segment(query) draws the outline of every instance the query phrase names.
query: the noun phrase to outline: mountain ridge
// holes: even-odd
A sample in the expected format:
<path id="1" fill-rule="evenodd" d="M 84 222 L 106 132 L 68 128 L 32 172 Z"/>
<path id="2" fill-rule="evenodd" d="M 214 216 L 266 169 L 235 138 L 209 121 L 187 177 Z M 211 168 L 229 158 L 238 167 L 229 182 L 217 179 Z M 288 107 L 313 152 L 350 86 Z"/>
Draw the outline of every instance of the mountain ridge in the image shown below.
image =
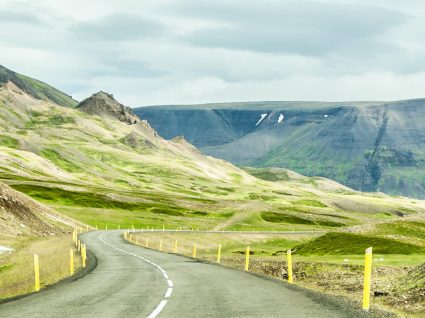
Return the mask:
<path id="1" fill-rule="evenodd" d="M 51 101 L 59 105 L 72 108 L 76 106 L 78 102 L 70 96 L 47 84 L 38 80 L 29 77 L 15 72 L 1 65 L 0 66 L 0 84 L 6 84 L 7 82 L 11 82 L 25 92 L 31 96 L 40 100 Z"/>
<path id="2" fill-rule="evenodd" d="M 287 168 L 308 176 L 321 176 L 334 180 L 357 190 L 370 192 L 381 191 L 395 195 L 405 195 L 425 199 L 425 175 L 422 171 L 425 166 L 425 124 L 425 99 L 412 99 L 392 102 L 363 104 L 356 106 L 338 103 L 326 104 L 320 103 L 315 106 L 310 106 L 298 103 L 281 102 L 288 107 L 268 107 L 266 102 L 258 109 L 254 109 L 252 104 L 245 107 L 243 103 L 232 106 L 227 104 L 222 108 L 216 103 L 217 108 L 210 109 L 205 106 L 190 106 L 144 107 L 133 109 L 136 114 L 145 118 L 165 139 L 170 139 L 177 135 L 182 135 L 206 154 L 224 159 L 241 166 L 268 167 L 278 167 Z"/>
<path id="3" fill-rule="evenodd" d="M 400 213 L 408 214 L 425 211 L 423 202 L 401 198 L 394 198 L 379 194 L 362 195 L 326 179 L 302 177 L 291 172 L 278 170 L 247 172 L 223 160 L 203 155 L 198 149 L 181 137 L 165 140 L 144 119 L 132 125 L 106 113 L 96 111 L 91 115 L 78 109 L 66 108 L 47 101 L 36 99 L 11 84 L 0 87 L 0 179 L 16 189 L 69 216 L 94 226 L 106 221 L 124 226 L 132 226 L 166 224 L 176 226 L 225 229 L 230 228 L 250 229 L 254 226 L 265 229 L 293 229 L 330 228 L 360 224 L 368 220 L 372 222 L 383 213 L 389 218 L 397 218 Z M 101 93 L 106 98 L 111 102 L 112 96 Z M 274 173 L 276 182 L 268 180 Z M 271 212 L 274 218 L 267 218 Z"/>

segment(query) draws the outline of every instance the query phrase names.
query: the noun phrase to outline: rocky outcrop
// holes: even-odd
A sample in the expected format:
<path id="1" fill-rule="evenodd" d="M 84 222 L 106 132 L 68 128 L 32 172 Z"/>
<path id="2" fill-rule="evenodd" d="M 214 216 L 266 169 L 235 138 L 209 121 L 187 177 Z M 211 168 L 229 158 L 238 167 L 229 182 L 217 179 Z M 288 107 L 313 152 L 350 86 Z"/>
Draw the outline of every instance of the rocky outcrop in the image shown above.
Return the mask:
<path id="1" fill-rule="evenodd" d="M 123 105 L 114 99 L 113 95 L 101 91 L 94 94 L 77 105 L 77 108 L 82 111 L 91 115 L 97 115 L 102 117 L 106 117 L 119 120 L 130 125 L 136 124 L 141 121 L 139 117 L 134 114 L 131 108 Z"/>

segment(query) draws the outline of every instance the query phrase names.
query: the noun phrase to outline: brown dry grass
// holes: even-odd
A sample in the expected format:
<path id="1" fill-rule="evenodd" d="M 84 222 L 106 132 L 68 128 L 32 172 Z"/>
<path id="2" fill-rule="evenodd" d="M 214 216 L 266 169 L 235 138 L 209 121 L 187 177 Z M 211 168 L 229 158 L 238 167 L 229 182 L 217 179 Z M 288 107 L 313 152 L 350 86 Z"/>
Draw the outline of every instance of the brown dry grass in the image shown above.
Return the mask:
<path id="1" fill-rule="evenodd" d="M 72 234 L 63 235 L 40 238 L 33 238 L 22 241 L 14 252 L 0 255 L 0 299 L 5 299 L 16 296 L 29 293 L 34 291 L 34 271 L 33 254 L 39 254 L 41 287 L 49 285 L 69 276 L 70 248 L 76 249 L 72 241 Z M 77 271 L 81 266 L 81 260 L 76 251 L 74 258 L 75 268 Z"/>

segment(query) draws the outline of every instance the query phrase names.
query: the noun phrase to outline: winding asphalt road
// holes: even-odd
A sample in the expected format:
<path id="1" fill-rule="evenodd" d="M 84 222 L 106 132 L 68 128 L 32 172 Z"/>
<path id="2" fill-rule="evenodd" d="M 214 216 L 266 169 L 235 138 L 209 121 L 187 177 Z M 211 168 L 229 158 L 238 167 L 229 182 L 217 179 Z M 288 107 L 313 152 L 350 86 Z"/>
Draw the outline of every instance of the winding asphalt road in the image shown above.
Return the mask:
<path id="1" fill-rule="evenodd" d="M 284 283 L 266 279 L 247 273 L 193 260 L 188 258 L 147 249 L 129 244 L 121 238 L 122 231 L 97 231 L 83 234 L 82 238 L 91 252 L 95 254 L 98 262 L 96 269 L 82 278 L 72 282 L 60 284 L 32 295 L 0 305 L 0 317 L 161 317 L 306 317 L 310 318 L 351 317 L 358 317 L 362 315 L 314 294 L 295 288 Z"/>

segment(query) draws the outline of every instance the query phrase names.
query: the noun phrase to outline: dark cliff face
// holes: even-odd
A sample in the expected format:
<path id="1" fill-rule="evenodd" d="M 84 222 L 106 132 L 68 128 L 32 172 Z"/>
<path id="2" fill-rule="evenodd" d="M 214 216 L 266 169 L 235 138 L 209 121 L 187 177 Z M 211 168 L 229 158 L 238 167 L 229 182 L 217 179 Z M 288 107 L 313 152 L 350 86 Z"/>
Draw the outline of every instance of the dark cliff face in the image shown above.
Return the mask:
<path id="1" fill-rule="evenodd" d="M 425 100 L 411 100 L 405 101 L 373 105 L 337 105 L 314 107 L 286 107 L 279 108 L 274 105 L 267 110 L 267 103 L 257 110 L 239 105 L 235 109 L 226 108 L 220 109 L 220 105 L 215 105 L 216 108 L 190 107 L 147 107 L 135 109 L 135 113 L 146 119 L 162 136 L 168 139 L 182 135 L 206 154 L 225 159 L 237 164 L 261 167 L 282 167 L 291 169 L 306 175 L 317 175 L 333 179 L 355 189 L 363 191 L 381 191 L 391 194 L 425 198 Z"/>
<path id="2" fill-rule="evenodd" d="M 226 144 L 255 131 L 256 127 L 251 118 L 260 118 L 261 111 L 241 110 L 223 110 L 217 109 L 209 110 L 187 109 L 180 109 L 176 110 L 172 109 L 160 109 L 156 107 L 147 107 L 145 108 L 134 109 L 135 114 L 143 117 L 157 129 L 159 128 L 161 136 L 167 139 L 171 139 L 177 136 L 184 136 L 186 140 L 198 147 L 213 146 Z"/>

